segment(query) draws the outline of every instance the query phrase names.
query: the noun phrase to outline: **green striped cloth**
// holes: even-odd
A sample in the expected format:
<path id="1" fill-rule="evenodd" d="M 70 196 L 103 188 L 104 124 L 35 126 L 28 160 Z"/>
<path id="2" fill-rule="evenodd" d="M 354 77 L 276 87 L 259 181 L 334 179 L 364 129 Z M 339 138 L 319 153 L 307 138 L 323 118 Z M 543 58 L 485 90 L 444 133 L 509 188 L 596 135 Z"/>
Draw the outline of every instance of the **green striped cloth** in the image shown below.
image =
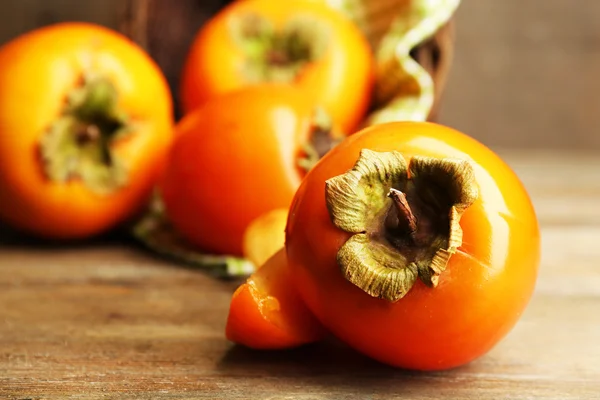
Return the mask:
<path id="1" fill-rule="evenodd" d="M 377 64 L 377 72 L 375 94 L 376 103 L 385 105 L 371 113 L 366 120 L 366 125 L 402 120 L 426 121 L 434 102 L 434 84 L 430 75 L 410 55 L 411 50 L 433 35 L 445 24 L 449 21 L 459 5 L 459 0 L 326 0 L 331 6 L 344 12 L 356 23 L 367 37 L 375 52 Z"/>
<path id="2" fill-rule="evenodd" d="M 430 74 L 409 56 L 411 50 L 438 31 L 451 17 L 459 5 L 460 0 L 324 0 L 332 7 L 341 11 L 356 23 L 368 39 L 376 54 L 377 70 L 375 97 L 377 104 L 385 104 L 374 111 L 367 117 L 366 125 L 403 120 L 425 121 L 434 103 L 434 84 Z M 255 266 L 247 260 L 233 256 L 204 254 L 186 243 L 173 229 L 165 218 L 160 200 L 156 197 L 146 215 L 134 225 L 132 235 L 148 248 L 157 253 L 182 263 L 203 269 L 218 277 L 240 277 L 247 276 L 255 270 Z"/>
<path id="3" fill-rule="evenodd" d="M 254 264 L 245 259 L 226 255 L 216 255 L 203 253 L 185 242 L 165 217 L 163 204 L 156 193 L 147 212 L 132 228 L 133 237 L 153 252 L 186 265 L 203 269 L 211 274 L 220 278 L 246 276 L 252 273 L 255 269 Z"/>

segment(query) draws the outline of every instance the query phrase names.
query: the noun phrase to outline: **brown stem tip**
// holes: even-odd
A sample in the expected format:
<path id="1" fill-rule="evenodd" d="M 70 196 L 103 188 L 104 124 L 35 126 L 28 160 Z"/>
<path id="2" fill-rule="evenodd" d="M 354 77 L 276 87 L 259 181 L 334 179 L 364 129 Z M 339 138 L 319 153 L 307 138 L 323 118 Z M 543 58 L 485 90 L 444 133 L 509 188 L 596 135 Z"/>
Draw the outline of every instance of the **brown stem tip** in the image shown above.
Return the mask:
<path id="1" fill-rule="evenodd" d="M 397 211 L 397 216 L 399 224 L 407 228 L 410 234 L 414 234 L 417 230 L 417 220 L 411 209 L 410 205 L 408 203 L 405 193 L 401 191 L 394 188 L 390 188 L 388 195 L 393 201 Z"/>

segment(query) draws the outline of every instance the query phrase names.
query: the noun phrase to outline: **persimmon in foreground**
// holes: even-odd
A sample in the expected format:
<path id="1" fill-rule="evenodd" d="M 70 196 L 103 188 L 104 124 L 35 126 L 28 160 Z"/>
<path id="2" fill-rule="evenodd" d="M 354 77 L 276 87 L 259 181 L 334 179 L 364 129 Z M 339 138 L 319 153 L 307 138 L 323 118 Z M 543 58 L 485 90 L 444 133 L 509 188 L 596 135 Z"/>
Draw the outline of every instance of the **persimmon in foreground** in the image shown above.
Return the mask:
<path id="1" fill-rule="evenodd" d="M 538 223 L 527 192 L 513 171 L 493 152 L 475 140 L 455 130 L 431 123 L 397 122 L 370 127 L 348 138 L 322 158 L 303 180 L 290 209 L 286 230 L 286 249 L 291 280 L 304 303 L 327 330 L 358 351 L 389 365 L 416 370 L 442 370 L 465 364 L 486 353 L 512 329 L 528 303 L 537 277 L 540 245 Z"/>
<path id="2" fill-rule="evenodd" d="M 316 341 L 323 337 L 325 332 L 323 328 L 306 307 L 295 290 L 291 278 L 291 273 L 288 267 L 284 248 L 276 253 L 256 272 L 243 284 L 235 292 L 232 299 L 226 327 L 226 335 L 228 339 L 251 348 L 260 349 L 276 349 L 289 348 Z"/>
<path id="3" fill-rule="evenodd" d="M 326 155 L 306 176 L 294 199 L 286 229 L 286 248 L 297 289 L 308 307 L 327 329 L 347 344 L 373 358 L 394 366 L 422 370 L 446 369 L 464 364 L 486 353 L 514 326 L 529 301 L 536 281 L 539 258 L 539 227 L 528 194 L 514 172 L 493 152 L 475 140 L 455 130 L 432 123 L 399 122 L 372 126 L 349 138 Z"/>

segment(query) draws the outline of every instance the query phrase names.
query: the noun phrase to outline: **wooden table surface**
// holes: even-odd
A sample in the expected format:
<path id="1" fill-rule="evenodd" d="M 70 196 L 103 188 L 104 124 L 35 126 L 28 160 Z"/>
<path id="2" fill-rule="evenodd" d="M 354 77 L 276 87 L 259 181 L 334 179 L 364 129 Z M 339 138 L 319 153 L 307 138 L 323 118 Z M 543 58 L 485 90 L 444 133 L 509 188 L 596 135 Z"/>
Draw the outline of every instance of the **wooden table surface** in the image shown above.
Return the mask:
<path id="1" fill-rule="evenodd" d="M 113 240 L 70 247 L 27 244 L 6 237 L 0 245 L 0 398 L 19 399 L 109 398 L 166 399 L 184 398 L 213 399 L 437 399 L 442 398 L 495 399 L 600 399 L 600 155 L 502 152 L 523 180 L 534 200 L 542 226 L 543 250 L 541 270 L 534 297 L 516 328 L 486 356 L 462 368 L 438 373 L 418 373 L 392 369 L 372 361 L 336 343 L 324 343 L 284 352 L 255 352 L 227 343 L 223 334 L 230 296 L 237 282 L 220 281 L 153 256 L 130 244 Z"/>

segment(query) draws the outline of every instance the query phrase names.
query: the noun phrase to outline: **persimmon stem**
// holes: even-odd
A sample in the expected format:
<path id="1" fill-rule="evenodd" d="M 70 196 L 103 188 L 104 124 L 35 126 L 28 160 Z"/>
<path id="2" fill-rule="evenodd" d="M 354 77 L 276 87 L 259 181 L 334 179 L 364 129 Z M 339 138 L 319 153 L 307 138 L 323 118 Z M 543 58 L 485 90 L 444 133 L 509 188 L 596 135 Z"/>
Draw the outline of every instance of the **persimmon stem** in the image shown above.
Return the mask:
<path id="1" fill-rule="evenodd" d="M 77 144 L 82 145 L 89 144 L 87 143 L 97 142 L 100 138 L 102 134 L 100 128 L 95 124 L 86 124 L 75 131 L 76 140 Z"/>
<path id="2" fill-rule="evenodd" d="M 297 160 L 297 164 L 301 169 L 306 174 L 322 157 L 341 142 L 344 136 L 333 127 L 332 121 L 328 114 L 320 107 L 316 107 L 312 117 L 309 137 L 307 142 L 303 143 L 302 149 L 302 153 Z"/>
<path id="3" fill-rule="evenodd" d="M 269 19 L 253 14 L 245 14 L 232 19 L 232 37 L 246 56 L 243 71 L 245 78 L 251 82 L 293 82 L 307 65 L 320 59 L 323 55 L 328 45 L 329 30 L 309 17 L 297 16 L 289 20 L 283 26 L 276 26 Z"/>
<path id="4" fill-rule="evenodd" d="M 130 134 L 129 117 L 119 105 L 119 91 L 109 79 L 89 72 L 82 76 L 80 84 L 72 88 L 67 94 L 62 112 L 41 137 L 39 144 L 39 154 L 45 176 L 50 181 L 63 183 L 74 180 L 79 181 L 93 193 L 104 194 L 119 190 L 127 183 L 128 173 L 126 163 L 114 156 L 112 142 Z"/>
<path id="5" fill-rule="evenodd" d="M 472 165 L 466 160 L 447 158 L 434 158 L 416 155 L 411 157 L 409 164 L 402 154 L 396 151 L 378 152 L 363 148 L 353 168 L 327 180 L 325 186 L 327 210 L 334 226 L 352 235 L 340 248 L 336 256 L 337 263 L 344 278 L 371 296 L 394 302 L 406 295 L 418 279 L 431 288 L 436 287 L 450 259 L 462 243 L 461 215 L 479 196 Z"/>
<path id="6" fill-rule="evenodd" d="M 397 215 L 399 226 L 405 226 L 408 230 L 411 236 L 411 237 L 416 233 L 417 229 L 417 220 L 411 209 L 406 197 L 405 193 L 399 190 L 392 188 L 390 188 L 388 195 L 393 201 L 397 211 Z"/>

